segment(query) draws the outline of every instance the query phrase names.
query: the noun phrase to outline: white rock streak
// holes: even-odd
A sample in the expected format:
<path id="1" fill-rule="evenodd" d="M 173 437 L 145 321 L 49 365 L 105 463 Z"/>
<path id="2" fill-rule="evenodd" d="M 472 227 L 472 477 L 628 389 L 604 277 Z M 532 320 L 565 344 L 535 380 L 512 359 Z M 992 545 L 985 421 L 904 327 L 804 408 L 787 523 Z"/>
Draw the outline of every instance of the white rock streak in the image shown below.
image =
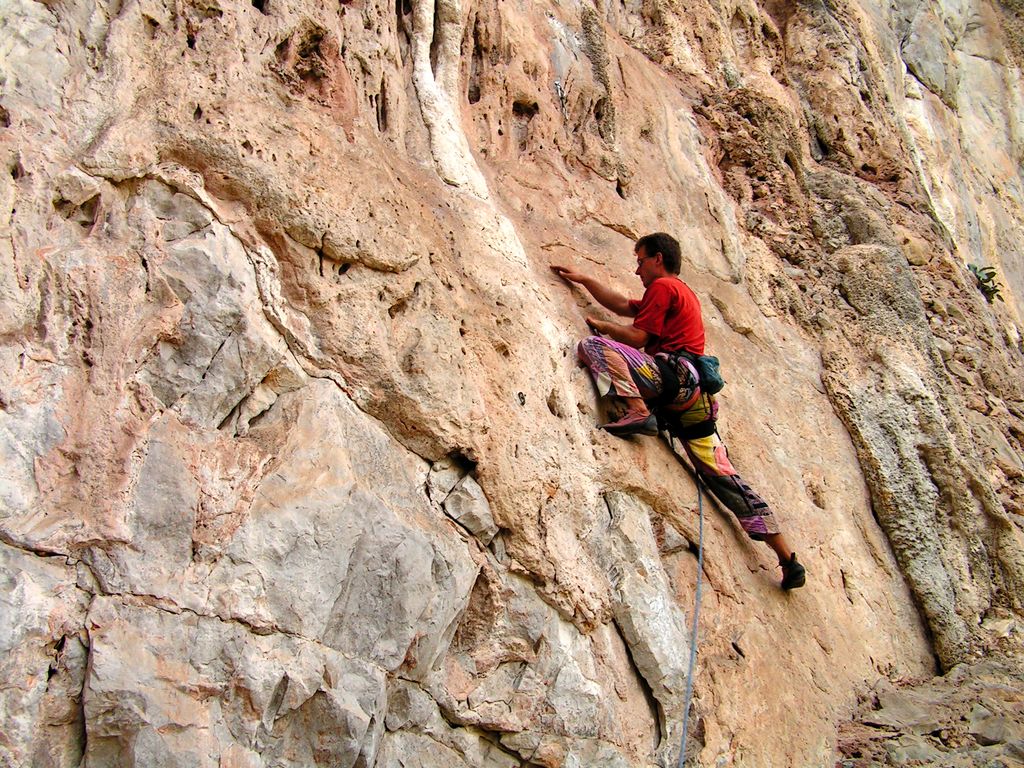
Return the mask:
<path id="1" fill-rule="evenodd" d="M 446 183 L 462 188 L 484 199 L 489 197 L 486 182 L 477 165 L 460 123 L 460 48 L 464 26 L 464 10 L 462 0 L 413 0 L 413 39 L 414 81 L 423 119 L 430 134 L 431 150 L 439 173 Z"/>

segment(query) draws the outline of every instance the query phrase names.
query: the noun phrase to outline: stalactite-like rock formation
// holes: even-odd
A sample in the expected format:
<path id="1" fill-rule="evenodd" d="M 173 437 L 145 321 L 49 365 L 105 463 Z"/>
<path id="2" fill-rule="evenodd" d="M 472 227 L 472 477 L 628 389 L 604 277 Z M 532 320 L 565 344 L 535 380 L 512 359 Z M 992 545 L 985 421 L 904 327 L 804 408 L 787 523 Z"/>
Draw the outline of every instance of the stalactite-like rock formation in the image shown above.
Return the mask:
<path id="1" fill-rule="evenodd" d="M 533 2 L 482 0 L 153 0 L 105 2 L 7 0 L 0 10 L 0 620 L 0 763 L 19 766 L 672 766 L 678 754 L 696 563 L 696 489 L 663 442 L 619 440 L 595 429 L 601 410 L 573 351 L 589 304 L 548 271 L 549 263 L 572 263 L 638 296 L 631 242 L 648 231 L 669 230 L 684 244 L 683 276 L 702 298 L 711 348 L 726 369 L 722 430 L 734 460 L 776 508 L 810 575 L 806 589 L 782 594 L 773 561 L 723 514 L 708 508 L 702 625 L 690 752 L 701 766 L 830 765 L 838 728 L 878 679 L 925 678 L 999 649 L 1011 679 L 1024 584 L 1024 353 L 1021 336 L 1024 121 L 1017 11 L 991 2 Z M 1001 298 L 989 304 L 967 264 L 995 266 Z M 991 741 L 993 712 L 975 727 Z"/>

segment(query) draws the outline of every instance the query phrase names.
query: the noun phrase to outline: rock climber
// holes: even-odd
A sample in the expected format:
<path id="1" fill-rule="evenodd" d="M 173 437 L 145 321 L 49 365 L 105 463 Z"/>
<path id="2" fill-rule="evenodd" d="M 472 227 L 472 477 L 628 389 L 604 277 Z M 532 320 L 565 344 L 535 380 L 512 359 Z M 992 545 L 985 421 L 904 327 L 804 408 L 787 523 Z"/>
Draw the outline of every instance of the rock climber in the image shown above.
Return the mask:
<path id="1" fill-rule="evenodd" d="M 714 428 L 719 406 L 715 398 L 700 391 L 699 376 L 691 358 L 704 354 L 705 338 L 700 302 L 690 287 L 679 278 L 681 259 L 679 243 L 668 234 L 658 232 L 641 237 L 635 244 L 636 271 L 645 289 L 642 299 L 631 299 L 574 268 L 551 264 L 551 269 L 562 279 L 583 286 L 599 304 L 620 316 L 632 318 L 632 324 L 621 324 L 587 316 L 586 323 L 597 334 L 581 340 L 577 350 L 580 362 L 589 369 L 600 395 L 615 397 L 625 405 L 625 414 L 601 427 L 615 436 L 658 435 L 658 419 L 649 406 L 655 403 L 666 424 L 672 424 L 698 474 L 714 495 L 734 513 L 749 538 L 766 543 L 776 554 L 784 575 L 780 586 L 786 591 L 805 585 L 805 570 L 787 544 L 769 505 L 745 482 L 730 462 L 725 445 Z M 659 402 L 670 370 L 679 380 L 678 394 L 668 403 Z"/>

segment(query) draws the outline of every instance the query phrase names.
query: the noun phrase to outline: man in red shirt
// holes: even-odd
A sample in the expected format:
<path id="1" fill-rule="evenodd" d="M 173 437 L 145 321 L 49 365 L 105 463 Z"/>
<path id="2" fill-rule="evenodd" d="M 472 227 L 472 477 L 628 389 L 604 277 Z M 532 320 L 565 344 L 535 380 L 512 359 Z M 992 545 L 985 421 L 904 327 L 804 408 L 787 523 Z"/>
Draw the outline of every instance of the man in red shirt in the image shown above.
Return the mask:
<path id="1" fill-rule="evenodd" d="M 598 334 L 582 340 L 578 347 L 579 358 L 590 370 L 600 395 L 619 398 L 626 406 L 625 415 L 602 426 L 604 430 L 622 437 L 638 434 L 657 435 L 659 423 L 647 404 L 655 400 L 662 413 L 673 420 L 684 436 L 681 441 L 698 474 L 715 496 L 734 513 L 749 537 L 766 542 L 777 555 L 783 571 L 782 589 L 794 589 L 805 584 L 805 570 L 784 540 L 770 506 L 746 484 L 730 462 L 724 445 L 714 428 L 718 406 L 713 396 L 701 392 L 699 376 L 691 360 L 678 353 L 703 354 L 705 337 L 699 299 L 679 277 L 681 257 L 678 241 L 663 232 L 640 237 L 635 246 L 637 273 L 646 290 L 640 300 L 630 299 L 578 270 L 556 265 L 550 268 L 563 279 L 583 286 L 599 303 L 616 314 L 634 319 L 629 325 L 586 317 L 587 325 Z M 679 390 L 669 403 L 661 402 L 669 370 L 679 379 Z"/>

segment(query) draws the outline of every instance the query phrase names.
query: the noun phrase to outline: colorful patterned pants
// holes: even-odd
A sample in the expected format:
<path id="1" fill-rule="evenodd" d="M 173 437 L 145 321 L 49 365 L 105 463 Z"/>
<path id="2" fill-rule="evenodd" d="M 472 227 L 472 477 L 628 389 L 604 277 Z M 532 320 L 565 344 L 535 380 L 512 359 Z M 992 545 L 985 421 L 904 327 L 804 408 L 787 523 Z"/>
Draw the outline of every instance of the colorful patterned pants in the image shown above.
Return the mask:
<path id="1" fill-rule="evenodd" d="M 712 493 L 735 515 L 744 530 L 751 539 L 758 540 L 780 532 L 776 519 L 770 507 L 741 477 L 729 460 L 726 447 L 717 433 L 706 437 L 682 441 L 686 453 L 696 471 Z M 578 345 L 578 358 L 589 368 L 600 396 L 652 399 L 661 394 L 662 378 L 654 358 L 631 346 L 604 337 L 592 336 L 584 339 Z M 683 425 L 688 426 L 717 418 L 718 405 L 714 397 L 700 394 L 696 373 L 688 361 L 680 359 L 676 370 L 680 381 L 680 393 L 665 409 L 674 413 Z"/>

